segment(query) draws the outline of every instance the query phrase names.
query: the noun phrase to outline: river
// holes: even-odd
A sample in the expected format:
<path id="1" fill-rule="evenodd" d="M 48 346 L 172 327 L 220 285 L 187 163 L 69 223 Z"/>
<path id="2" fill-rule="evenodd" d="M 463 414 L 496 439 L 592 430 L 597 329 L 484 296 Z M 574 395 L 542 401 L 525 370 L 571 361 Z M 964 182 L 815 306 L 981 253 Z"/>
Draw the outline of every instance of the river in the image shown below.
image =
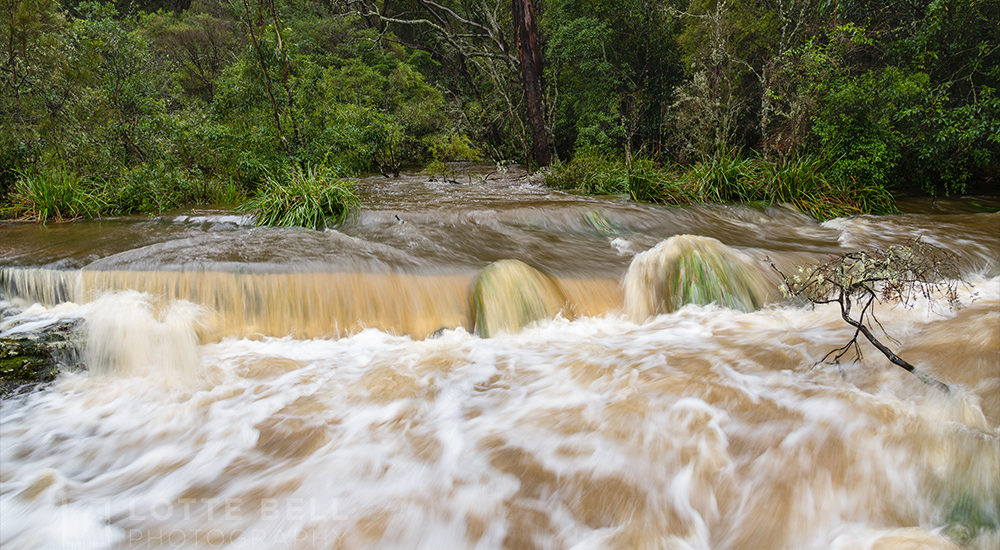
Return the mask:
<path id="1" fill-rule="evenodd" d="M 903 214 L 816 221 L 788 209 L 717 206 L 670 208 L 637 204 L 618 197 L 584 197 L 546 189 L 514 174 L 478 174 L 447 184 L 414 175 L 361 180 L 364 209 L 340 230 L 256 228 L 238 213 L 198 210 L 157 217 L 0 227 L 0 338 L 78 319 L 88 371 L 64 373 L 50 387 L 0 403 L 0 544 L 5 548 L 432 548 L 855 549 L 1000 548 L 1000 214 L 983 212 L 975 201 L 903 201 Z M 956 309 L 937 299 L 880 308 L 877 313 L 895 352 L 954 388 L 946 395 L 893 365 L 866 344 L 862 360 L 815 366 L 818 360 L 853 336 L 834 305 L 814 307 L 782 300 L 770 262 L 789 270 L 853 249 L 897 243 L 916 237 L 955 252 L 965 280 Z M 667 313 L 637 307 L 653 292 L 627 282 L 634 257 L 682 234 L 713 243 L 757 273 L 762 308 L 745 312 L 716 305 L 688 305 Z M 536 292 L 545 312 L 537 322 L 491 320 L 488 338 L 476 310 Z M 507 279 L 494 274 L 487 297 L 471 295 L 489 265 L 515 267 Z"/>

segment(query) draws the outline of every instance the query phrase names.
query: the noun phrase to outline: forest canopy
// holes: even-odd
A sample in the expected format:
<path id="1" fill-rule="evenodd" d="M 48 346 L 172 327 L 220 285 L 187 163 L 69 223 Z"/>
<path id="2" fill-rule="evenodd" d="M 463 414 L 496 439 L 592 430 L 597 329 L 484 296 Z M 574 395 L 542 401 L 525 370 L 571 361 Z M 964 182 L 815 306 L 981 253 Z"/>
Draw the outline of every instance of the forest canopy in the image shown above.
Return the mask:
<path id="1" fill-rule="evenodd" d="M 1000 162 L 1000 0 L 945 0 L 881 3 L 846 0 L 222 0 L 3 0 L 0 16 L 0 195 L 4 218 L 61 219 L 92 215 L 160 212 L 192 203 L 236 204 L 300 173 L 321 173 L 332 182 L 371 171 L 391 175 L 402 169 L 461 159 L 553 166 L 549 183 L 590 192 L 627 193 L 640 200 L 667 202 L 760 200 L 795 204 L 816 217 L 892 210 L 891 194 L 919 192 L 935 195 L 994 191 Z"/>

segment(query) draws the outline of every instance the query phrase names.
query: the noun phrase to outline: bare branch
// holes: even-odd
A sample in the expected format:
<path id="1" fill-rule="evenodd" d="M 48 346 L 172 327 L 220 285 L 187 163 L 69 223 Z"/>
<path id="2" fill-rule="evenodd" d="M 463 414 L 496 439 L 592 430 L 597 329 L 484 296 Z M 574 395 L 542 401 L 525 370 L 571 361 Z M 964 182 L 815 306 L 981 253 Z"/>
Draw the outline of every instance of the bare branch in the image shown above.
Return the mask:
<path id="1" fill-rule="evenodd" d="M 417 0 L 429 17 L 410 16 L 406 14 L 388 15 L 382 12 L 376 4 L 363 2 L 350 2 L 359 16 L 367 18 L 374 17 L 386 23 L 399 25 L 427 27 L 453 47 L 463 56 L 496 59 L 503 61 L 511 69 L 517 67 L 518 59 L 508 51 L 498 27 L 493 27 L 494 20 L 487 25 L 462 16 L 453 10 L 430 0 Z M 449 22 L 451 19 L 466 28 L 479 29 L 481 33 L 453 30 Z"/>

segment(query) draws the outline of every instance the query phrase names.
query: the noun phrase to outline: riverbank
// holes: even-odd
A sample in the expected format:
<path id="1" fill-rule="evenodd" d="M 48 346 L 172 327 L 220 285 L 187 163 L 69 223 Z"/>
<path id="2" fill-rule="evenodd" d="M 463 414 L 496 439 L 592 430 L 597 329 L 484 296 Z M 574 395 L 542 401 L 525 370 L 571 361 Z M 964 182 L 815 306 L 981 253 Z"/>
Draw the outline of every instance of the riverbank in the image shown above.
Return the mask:
<path id="1" fill-rule="evenodd" d="M 774 163 L 759 157 L 722 157 L 685 166 L 660 164 L 644 157 L 627 160 L 610 156 L 579 154 L 573 160 L 538 173 L 531 181 L 543 181 L 547 187 L 590 195 L 626 195 L 636 202 L 676 206 L 698 204 L 742 204 L 752 206 L 790 206 L 820 221 L 851 215 L 898 213 L 900 199 L 912 203 L 928 197 L 895 192 L 879 185 L 847 181 L 830 176 L 824 162 L 814 157 Z M 155 215 L 201 204 L 251 214 L 259 225 L 297 226 L 315 229 L 338 226 L 364 205 L 357 195 L 358 180 L 346 179 L 341 174 L 322 165 L 302 169 L 295 167 L 264 179 L 266 183 L 251 193 L 231 183 L 198 182 L 182 177 L 152 178 L 140 184 L 122 186 L 94 181 L 60 169 L 19 178 L 11 194 L 0 203 L 0 222 L 58 222 L 126 215 Z M 497 171 L 490 166 L 460 162 L 449 168 L 455 174 L 464 172 L 467 180 L 495 177 Z M 997 205 L 986 202 L 968 211 L 995 212 Z M 450 183 L 462 184 L 452 177 Z"/>
<path id="2" fill-rule="evenodd" d="M 805 157 L 782 161 L 770 161 L 759 156 L 726 156 L 700 161 L 690 165 L 663 165 L 649 159 L 637 157 L 630 160 L 610 156 L 578 154 L 570 162 L 554 167 L 546 179 L 548 186 L 592 194 L 626 194 L 636 201 L 669 205 L 724 203 L 777 205 L 787 204 L 821 221 L 838 217 L 863 214 L 890 214 L 898 212 L 892 192 L 883 186 L 835 176 L 830 172 L 828 163 L 817 157 Z"/>

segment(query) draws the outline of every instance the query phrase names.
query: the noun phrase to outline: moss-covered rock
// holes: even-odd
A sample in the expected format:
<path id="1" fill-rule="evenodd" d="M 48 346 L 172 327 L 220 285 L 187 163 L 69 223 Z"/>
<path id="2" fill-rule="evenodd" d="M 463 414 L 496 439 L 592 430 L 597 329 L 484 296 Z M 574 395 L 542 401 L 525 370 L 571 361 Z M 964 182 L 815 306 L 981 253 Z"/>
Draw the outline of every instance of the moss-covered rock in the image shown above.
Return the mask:
<path id="1" fill-rule="evenodd" d="M 474 330 L 480 337 L 488 337 L 503 332 L 515 332 L 535 321 L 553 318 L 566 307 L 567 301 L 557 282 L 551 277 L 517 260 L 502 260 L 485 267 L 475 281 L 472 296 L 472 310 Z"/>
<path id="2" fill-rule="evenodd" d="M 76 323 L 68 322 L 35 333 L 13 337 L 0 338 L 0 398 L 5 398 L 22 393 L 40 384 L 53 381 L 61 369 L 78 369 L 82 367 L 78 353 Z"/>
<path id="3" fill-rule="evenodd" d="M 693 235 L 677 235 L 636 256 L 625 277 L 626 309 L 630 317 L 640 322 L 654 315 L 673 312 L 687 304 L 712 304 L 748 312 L 759 308 L 767 301 L 775 286 L 755 264 L 745 255 L 713 238 Z"/>
<path id="4" fill-rule="evenodd" d="M 58 370 L 47 346 L 43 343 L 33 340 L 0 339 L 0 379 L 7 381 L 23 381 L 50 380 L 54 377 Z"/>
<path id="5" fill-rule="evenodd" d="M 6 397 L 20 392 L 23 386 L 30 384 L 36 384 L 53 380 L 58 372 L 58 367 L 46 345 L 38 341 L 25 339 L 0 339 L 0 397 Z"/>

